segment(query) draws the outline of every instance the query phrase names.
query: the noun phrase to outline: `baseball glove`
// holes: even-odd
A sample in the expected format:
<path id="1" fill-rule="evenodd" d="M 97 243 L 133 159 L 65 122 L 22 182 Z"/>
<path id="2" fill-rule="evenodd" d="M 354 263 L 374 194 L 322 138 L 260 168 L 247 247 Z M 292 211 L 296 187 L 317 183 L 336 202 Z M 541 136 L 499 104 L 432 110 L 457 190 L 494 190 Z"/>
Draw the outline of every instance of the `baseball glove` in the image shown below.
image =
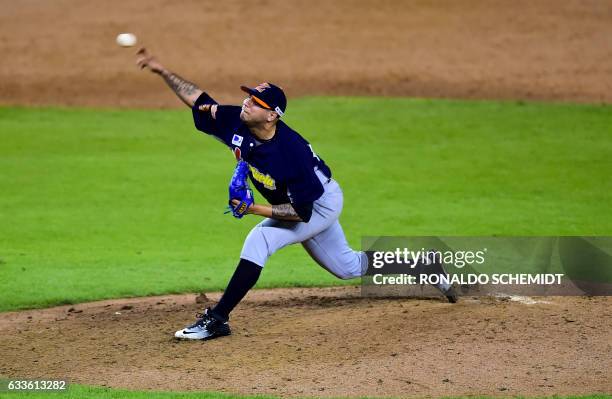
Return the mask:
<path id="1" fill-rule="evenodd" d="M 233 216 L 239 219 L 244 216 L 249 208 L 254 202 L 253 192 L 249 187 L 247 179 L 249 169 L 248 164 L 244 161 L 240 160 L 237 164 L 229 185 L 229 204 L 227 213 L 231 212 Z M 234 199 L 239 201 L 239 203 L 235 205 L 231 204 Z"/>

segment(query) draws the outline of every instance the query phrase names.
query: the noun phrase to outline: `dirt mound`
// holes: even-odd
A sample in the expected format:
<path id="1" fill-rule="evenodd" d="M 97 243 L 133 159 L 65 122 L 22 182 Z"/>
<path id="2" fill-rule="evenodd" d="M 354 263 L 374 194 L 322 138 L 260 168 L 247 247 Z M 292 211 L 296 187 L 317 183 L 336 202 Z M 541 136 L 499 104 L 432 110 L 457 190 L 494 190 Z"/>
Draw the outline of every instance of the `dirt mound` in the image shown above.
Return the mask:
<path id="1" fill-rule="evenodd" d="M 113 41 L 119 32 L 132 31 L 172 69 L 197 82 L 220 101 L 237 101 L 242 95 L 237 86 L 268 80 L 282 84 L 290 97 L 315 94 L 378 95 L 476 98 L 509 98 L 612 102 L 612 0 L 527 1 L 479 0 L 444 2 L 389 0 L 382 1 L 320 0 L 297 2 L 266 0 L 251 2 L 229 0 L 222 3 L 210 1 L 112 0 L 102 2 L 69 0 L 58 0 L 45 2 L 0 0 L 0 104 L 56 104 L 98 106 L 175 107 L 181 106 L 160 79 L 136 70 L 131 49 L 120 49 Z"/>
<path id="2" fill-rule="evenodd" d="M 609 371 L 612 367 L 612 315 L 611 298 L 555 297 L 531 304 L 492 298 L 466 298 L 454 306 L 438 299 L 422 300 L 360 298 L 358 288 L 259 290 L 251 292 L 232 317 L 233 336 L 207 342 L 178 342 L 172 338 L 174 331 L 190 322 L 202 305 L 195 303 L 195 295 L 187 295 L 107 301 L 41 310 L 0 314 L 0 374 L 15 377 L 55 377 L 85 384 L 148 390 L 209 390 L 250 394 L 270 394 L 286 396 L 410 396 L 516 395 L 537 396 L 557 394 L 567 395 L 612 392 Z M 207 294 L 212 301 L 218 299 L 218 294 Z"/>

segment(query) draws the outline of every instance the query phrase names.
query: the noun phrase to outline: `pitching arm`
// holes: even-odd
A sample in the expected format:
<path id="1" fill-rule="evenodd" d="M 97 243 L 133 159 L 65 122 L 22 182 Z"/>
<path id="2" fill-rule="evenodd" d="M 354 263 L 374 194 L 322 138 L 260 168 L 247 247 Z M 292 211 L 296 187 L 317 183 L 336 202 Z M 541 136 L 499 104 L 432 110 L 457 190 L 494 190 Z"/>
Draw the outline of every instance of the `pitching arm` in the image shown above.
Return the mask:
<path id="1" fill-rule="evenodd" d="M 136 64 L 142 69 L 148 68 L 152 72 L 161 76 L 174 93 L 178 96 L 181 101 L 191 108 L 203 91 L 195 84 L 166 69 L 156 58 L 149 54 L 145 48 L 140 48 L 137 53 L 137 57 Z M 212 113 L 214 118 L 215 107 Z"/>

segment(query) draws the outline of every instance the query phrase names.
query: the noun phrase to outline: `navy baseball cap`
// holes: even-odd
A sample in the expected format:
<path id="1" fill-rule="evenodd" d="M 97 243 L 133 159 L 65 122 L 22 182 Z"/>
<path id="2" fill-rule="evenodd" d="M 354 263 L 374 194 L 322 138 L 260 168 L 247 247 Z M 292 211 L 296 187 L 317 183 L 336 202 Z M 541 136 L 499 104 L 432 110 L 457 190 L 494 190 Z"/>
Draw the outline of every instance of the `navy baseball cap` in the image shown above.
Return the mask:
<path id="1" fill-rule="evenodd" d="M 287 103 L 286 96 L 281 88 L 273 84 L 267 82 L 263 82 L 254 88 L 250 88 L 246 86 L 240 86 L 241 90 L 251 95 L 258 104 L 264 108 L 274 111 L 281 117 L 285 112 Z"/>

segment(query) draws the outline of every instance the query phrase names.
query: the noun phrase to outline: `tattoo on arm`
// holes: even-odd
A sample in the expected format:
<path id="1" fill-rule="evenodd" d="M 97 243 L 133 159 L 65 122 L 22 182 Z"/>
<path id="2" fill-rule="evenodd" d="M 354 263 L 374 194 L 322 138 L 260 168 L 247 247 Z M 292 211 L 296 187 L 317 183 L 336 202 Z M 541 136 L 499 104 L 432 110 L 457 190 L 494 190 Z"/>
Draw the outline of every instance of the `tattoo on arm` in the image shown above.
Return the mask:
<path id="1" fill-rule="evenodd" d="M 294 209 L 290 203 L 285 203 L 287 204 L 273 205 L 272 206 L 272 217 L 289 218 L 296 218 L 301 220 L 301 219 Z"/>
<path id="2" fill-rule="evenodd" d="M 193 83 L 182 78 L 176 74 L 171 72 L 162 74 L 165 81 L 168 85 L 185 104 L 192 106 L 199 95 L 203 92 L 198 86 Z"/>

